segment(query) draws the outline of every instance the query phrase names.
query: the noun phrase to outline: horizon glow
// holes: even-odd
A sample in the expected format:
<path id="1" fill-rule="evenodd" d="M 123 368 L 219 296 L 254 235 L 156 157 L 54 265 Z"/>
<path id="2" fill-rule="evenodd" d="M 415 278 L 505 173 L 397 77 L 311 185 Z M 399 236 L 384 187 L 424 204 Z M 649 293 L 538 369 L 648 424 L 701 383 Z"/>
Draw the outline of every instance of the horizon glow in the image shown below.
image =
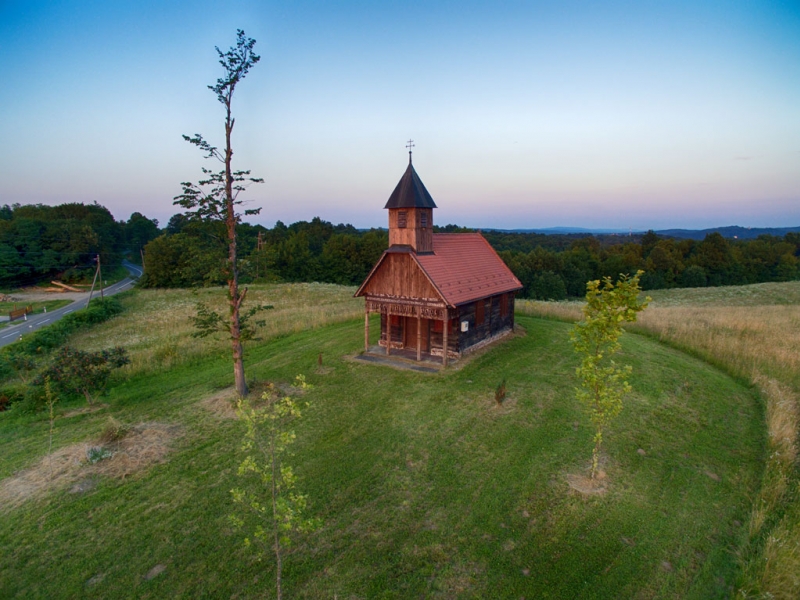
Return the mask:
<path id="1" fill-rule="evenodd" d="M 701 229 L 718 226 L 785 227 L 800 224 L 800 7 L 785 2 L 680 2 L 650 6 L 621 2 L 596 7 L 575 3 L 400 2 L 362 3 L 199 2 L 137 3 L 11 1 L 0 5 L 0 76 L 6 84 L 0 91 L 0 204 L 99 202 L 123 221 L 135 210 L 166 225 L 182 180 L 198 180 L 201 167 L 218 168 L 180 137 L 198 132 L 215 145 L 223 145 L 222 108 L 207 88 L 221 73 L 213 46 L 228 49 L 239 27 L 255 40 L 261 60 L 235 90 L 234 166 L 266 179 L 244 195 L 263 213 L 249 222 L 267 225 L 319 218 L 362 228 L 387 226 L 383 206 L 407 166 L 406 139 L 414 138 L 414 166 L 438 205 L 433 222 L 487 228 Z"/>

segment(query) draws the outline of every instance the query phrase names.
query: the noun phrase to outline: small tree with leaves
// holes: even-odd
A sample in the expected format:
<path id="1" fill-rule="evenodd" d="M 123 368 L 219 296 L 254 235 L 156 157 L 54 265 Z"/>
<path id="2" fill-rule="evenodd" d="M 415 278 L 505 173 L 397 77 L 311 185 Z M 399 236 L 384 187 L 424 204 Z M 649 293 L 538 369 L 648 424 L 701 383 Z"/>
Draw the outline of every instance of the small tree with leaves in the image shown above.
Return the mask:
<path id="1" fill-rule="evenodd" d="M 230 336 L 234 369 L 235 388 L 240 397 L 245 397 L 248 392 L 244 370 L 240 310 L 248 289 L 239 292 L 236 226 L 240 223 L 242 214 L 236 208 L 244 202 L 237 197 L 251 183 L 262 183 L 263 179 L 250 177 L 250 171 L 233 170 L 231 137 L 235 121 L 232 115 L 232 100 L 236 86 L 261 58 L 253 51 L 255 40 L 246 37 L 244 31 L 237 30 L 237 44 L 224 53 L 216 46 L 220 64 L 224 70 L 224 76 L 218 79 L 215 85 L 208 86 L 216 95 L 218 100 L 225 108 L 225 150 L 220 150 L 209 143 L 199 134 L 192 136 L 183 135 L 184 139 L 204 152 L 207 158 L 213 158 L 224 164 L 224 169 L 219 172 L 203 168 L 204 178 L 197 183 L 182 182 L 183 193 L 175 197 L 175 203 L 186 209 L 189 218 L 223 224 L 228 248 L 226 266 L 229 310 L 226 331 Z M 245 215 L 259 214 L 260 209 L 249 209 L 244 211 Z M 200 335 L 209 334 L 216 328 L 200 329 Z M 210 320 L 216 323 L 223 321 L 222 317 L 218 315 Z M 208 321 L 207 317 L 198 314 L 199 319 Z"/>
<path id="2" fill-rule="evenodd" d="M 0 360 L 4 361 L 9 369 L 12 370 L 23 384 L 27 384 L 31 375 L 38 367 L 36 360 L 31 356 L 23 352 L 14 352 L 12 351 L 5 354 Z"/>
<path id="3" fill-rule="evenodd" d="M 623 323 L 635 321 L 638 313 L 648 306 L 650 297 L 641 302 L 638 298 L 640 292 L 639 280 L 644 271 L 638 271 L 634 277 L 621 276 L 615 285 L 607 276 L 602 282 L 597 280 L 587 282 L 586 305 L 583 309 L 584 320 L 576 324 L 570 335 L 576 352 L 581 356 L 581 364 L 576 371 L 582 385 L 577 391 L 577 397 L 588 409 L 590 421 L 595 429 L 591 471 L 591 479 L 595 478 L 598 470 L 599 458 L 604 432 L 610 423 L 622 410 L 622 399 L 632 389 L 626 378 L 632 373 L 632 366 L 618 366 L 611 357 L 620 349 L 619 337 L 623 332 Z"/>
<path id="4" fill-rule="evenodd" d="M 68 394 L 83 394 L 90 406 L 93 401 L 93 396 L 104 391 L 112 370 L 124 366 L 130 362 L 126 350 L 121 347 L 95 352 L 85 352 L 66 345 L 57 352 L 51 365 L 41 373 L 34 381 L 34 385 L 42 386 L 48 381 L 53 388 Z"/>
<path id="5" fill-rule="evenodd" d="M 58 399 L 53 393 L 51 383 L 49 377 L 46 377 L 44 381 L 44 391 L 46 403 L 48 408 L 49 422 L 48 451 L 48 467 L 50 476 L 52 480 L 52 445 L 55 417 L 55 405 Z"/>
<path id="6" fill-rule="evenodd" d="M 276 576 L 277 598 L 282 599 L 282 563 L 284 550 L 291 546 L 293 533 L 311 531 L 319 526 L 319 520 L 304 517 L 308 498 L 296 491 L 297 478 L 292 468 L 284 462 L 296 437 L 290 425 L 301 416 L 301 411 L 307 404 L 280 393 L 271 385 L 257 405 L 242 399 L 238 400 L 238 413 L 245 425 L 245 434 L 242 449 L 248 454 L 238 468 L 238 475 L 244 478 L 249 486 L 231 490 L 234 502 L 243 506 L 245 510 L 243 514 L 231 515 L 230 519 L 235 528 L 246 530 L 245 546 L 258 548 L 261 552 L 273 552 L 276 562 Z M 302 390 L 310 388 L 302 376 L 298 376 L 294 385 Z"/>

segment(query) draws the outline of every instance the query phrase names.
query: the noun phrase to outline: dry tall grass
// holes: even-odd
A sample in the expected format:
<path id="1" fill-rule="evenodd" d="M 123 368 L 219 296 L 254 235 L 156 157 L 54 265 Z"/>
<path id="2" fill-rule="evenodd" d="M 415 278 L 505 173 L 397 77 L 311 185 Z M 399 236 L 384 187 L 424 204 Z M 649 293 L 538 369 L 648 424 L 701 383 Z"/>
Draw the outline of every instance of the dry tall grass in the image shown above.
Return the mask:
<path id="1" fill-rule="evenodd" d="M 120 317 L 75 337 L 72 342 L 81 349 L 96 350 L 120 345 L 128 349 L 132 362 L 125 368 L 132 373 L 166 369 L 202 356 L 229 349 L 222 334 L 202 339 L 191 336 L 196 331 L 190 319 L 195 313 L 196 303 L 202 302 L 227 316 L 226 290 L 219 288 L 194 290 L 138 290 L 123 300 L 129 312 L 135 312 L 136 318 Z M 336 322 L 348 320 L 363 315 L 363 300 L 353 298 L 354 288 L 327 284 L 277 284 L 250 286 L 244 308 L 257 305 L 273 305 L 273 309 L 260 313 L 255 319 L 263 319 L 265 324 L 255 328 L 255 337 L 264 340 Z"/>
<path id="2" fill-rule="evenodd" d="M 572 322 L 576 321 L 582 318 L 582 312 L 583 302 L 571 301 L 556 302 L 528 300 L 517 300 L 515 303 L 515 312 L 526 315 L 552 319 L 563 321 Z"/>
<path id="3" fill-rule="evenodd" d="M 794 387 L 800 387 L 800 305 L 790 306 L 743 306 L 739 307 L 711 306 L 690 307 L 682 306 L 659 306 L 655 301 L 652 306 L 642 314 L 634 329 L 640 329 L 656 335 L 659 339 L 691 349 L 710 361 L 723 366 L 736 375 L 755 382 L 756 373 L 763 374 Z"/>
<path id="4" fill-rule="evenodd" d="M 688 350 L 757 386 L 764 401 L 768 440 L 768 456 L 762 488 L 754 502 L 749 524 L 749 540 L 743 551 L 743 575 L 737 595 L 742 598 L 800 598 L 800 483 L 797 478 L 798 434 L 800 423 L 800 281 L 744 286 L 649 292 L 654 300 L 631 329 L 646 333 L 672 345 Z M 519 301 L 517 308 L 521 313 L 574 322 L 581 318 L 581 303 Z"/>

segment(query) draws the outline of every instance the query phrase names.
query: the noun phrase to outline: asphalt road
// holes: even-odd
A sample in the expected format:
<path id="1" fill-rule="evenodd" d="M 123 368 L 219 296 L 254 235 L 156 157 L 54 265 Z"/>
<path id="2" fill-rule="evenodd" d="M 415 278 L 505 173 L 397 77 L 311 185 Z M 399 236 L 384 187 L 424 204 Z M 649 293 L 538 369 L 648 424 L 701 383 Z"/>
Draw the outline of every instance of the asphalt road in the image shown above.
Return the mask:
<path id="1" fill-rule="evenodd" d="M 65 306 L 47 313 L 28 315 L 27 320 L 17 320 L 14 324 L 0 330 L 0 347 L 5 346 L 42 327 L 53 323 L 65 315 L 86 307 L 89 300 L 88 291 L 84 296 Z M 142 268 L 123 260 L 123 265 L 129 272 L 131 276 L 103 289 L 103 295 L 112 295 L 129 289 L 142 273 Z M 100 296 L 99 290 L 94 290 L 93 299 Z"/>

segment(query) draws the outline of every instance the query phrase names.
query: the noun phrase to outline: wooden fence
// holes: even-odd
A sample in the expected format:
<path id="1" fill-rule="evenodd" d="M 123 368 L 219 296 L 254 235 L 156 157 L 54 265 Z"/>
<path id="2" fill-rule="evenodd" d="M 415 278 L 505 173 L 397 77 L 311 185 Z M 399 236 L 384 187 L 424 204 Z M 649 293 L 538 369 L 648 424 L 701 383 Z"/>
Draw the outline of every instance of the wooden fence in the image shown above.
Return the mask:
<path id="1" fill-rule="evenodd" d="M 13 321 L 20 318 L 24 318 L 25 316 L 33 311 L 32 305 L 25 306 L 26 307 L 10 311 L 9 316 L 9 320 Z"/>

